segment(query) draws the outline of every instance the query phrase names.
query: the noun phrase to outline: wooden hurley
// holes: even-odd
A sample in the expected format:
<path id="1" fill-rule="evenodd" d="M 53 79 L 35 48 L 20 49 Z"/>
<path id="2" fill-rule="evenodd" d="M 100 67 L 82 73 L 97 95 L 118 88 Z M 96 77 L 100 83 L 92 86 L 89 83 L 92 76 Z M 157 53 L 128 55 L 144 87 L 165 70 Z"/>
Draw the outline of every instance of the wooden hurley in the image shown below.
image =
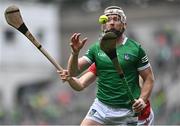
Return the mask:
<path id="1" fill-rule="evenodd" d="M 31 33 L 28 29 L 23 20 L 19 9 L 17 6 L 13 5 L 11 6 L 9 6 L 5 11 L 4 16 L 5 14 L 5 18 L 7 22 L 7 23 L 19 31 L 27 37 L 30 41 L 31 42 L 39 49 L 37 50 L 40 50 L 43 55 L 54 65 L 56 69 L 60 70 L 64 70 L 63 69 L 57 62 L 54 58 L 50 56 L 50 55 L 42 46 Z"/>

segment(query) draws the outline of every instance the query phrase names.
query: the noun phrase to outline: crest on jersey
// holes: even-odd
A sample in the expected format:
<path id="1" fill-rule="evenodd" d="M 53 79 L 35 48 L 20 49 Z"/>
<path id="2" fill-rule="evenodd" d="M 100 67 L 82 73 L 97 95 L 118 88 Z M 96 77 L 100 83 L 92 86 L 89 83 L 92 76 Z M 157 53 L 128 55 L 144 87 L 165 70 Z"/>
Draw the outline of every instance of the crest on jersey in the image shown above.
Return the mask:
<path id="1" fill-rule="evenodd" d="M 129 60 L 130 58 L 129 54 L 125 53 L 127 54 L 124 54 L 124 58 L 125 60 Z"/>

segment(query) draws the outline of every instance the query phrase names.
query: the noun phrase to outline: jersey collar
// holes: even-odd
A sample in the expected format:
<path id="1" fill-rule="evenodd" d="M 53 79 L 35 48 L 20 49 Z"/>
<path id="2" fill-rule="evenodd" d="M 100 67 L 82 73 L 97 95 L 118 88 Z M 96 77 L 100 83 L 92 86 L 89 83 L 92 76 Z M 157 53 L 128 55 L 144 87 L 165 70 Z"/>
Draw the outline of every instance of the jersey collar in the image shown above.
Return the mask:
<path id="1" fill-rule="evenodd" d="M 128 38 L 126 37 L 128 36 L 124 36 L 124 38 L 122 44 L 123 46 L 125 44 Z"/>
<path id="2" fill-rule="evenodd" d="M 126 35 L 123 35 L 123 40 L 121 44 L 117 44 L 120 45 L 125 45 L 125 43 L 126 43 L 128 38 L 127 37 Z"/>

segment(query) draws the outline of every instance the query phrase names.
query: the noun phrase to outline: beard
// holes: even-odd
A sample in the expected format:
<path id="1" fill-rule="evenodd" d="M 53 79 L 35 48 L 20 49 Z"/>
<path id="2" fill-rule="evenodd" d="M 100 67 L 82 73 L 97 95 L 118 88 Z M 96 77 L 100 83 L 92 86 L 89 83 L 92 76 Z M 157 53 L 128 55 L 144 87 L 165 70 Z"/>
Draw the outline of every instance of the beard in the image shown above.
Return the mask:
<path id="1" fill-rule="evenodd" d="M 114 28 L 109 29 L 111 30 L 107 30 L 103 31 L 106 32 L 104 33 L 111 32 L 115 33 L 118 37 L 122 36 L 123 32 L 124 34 L 125 29 L 124 26 L 121 30 L 117 30 Z"/>

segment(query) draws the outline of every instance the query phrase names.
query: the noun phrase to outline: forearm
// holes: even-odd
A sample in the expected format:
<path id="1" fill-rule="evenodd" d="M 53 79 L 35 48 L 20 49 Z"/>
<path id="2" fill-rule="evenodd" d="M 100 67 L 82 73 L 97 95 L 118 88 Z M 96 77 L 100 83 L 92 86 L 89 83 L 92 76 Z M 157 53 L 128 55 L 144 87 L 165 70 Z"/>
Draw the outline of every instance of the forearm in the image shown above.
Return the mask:
<path id="1" fill-rule="evenodd" d="M 141 89 L 141 93 L 140 98 L 141 98 L 146 102 L 149 98 L 151 94 L 153 88 L 154 82 L 154 78 L 151 76 L 147 78 L 144 82 Z"/>
<path id="2" fill-rule="evenodd" d="M 79 80 L 80 79 L 78 79 L 74 77 L 69 77 L 71 78 L 67 81 L 72 88 L 77 91 L 80 91 L 84 89 L 84 87 Z"/>
<path id="3" fill-rule="evenodd" d="M 71 53 L 70 57 L 68 61 L 68 69 L 70 76 L 77 76 L 79 72 L 77 71 L 79 71 L 78 68 L 78 52 L 77 54 Z"/>

